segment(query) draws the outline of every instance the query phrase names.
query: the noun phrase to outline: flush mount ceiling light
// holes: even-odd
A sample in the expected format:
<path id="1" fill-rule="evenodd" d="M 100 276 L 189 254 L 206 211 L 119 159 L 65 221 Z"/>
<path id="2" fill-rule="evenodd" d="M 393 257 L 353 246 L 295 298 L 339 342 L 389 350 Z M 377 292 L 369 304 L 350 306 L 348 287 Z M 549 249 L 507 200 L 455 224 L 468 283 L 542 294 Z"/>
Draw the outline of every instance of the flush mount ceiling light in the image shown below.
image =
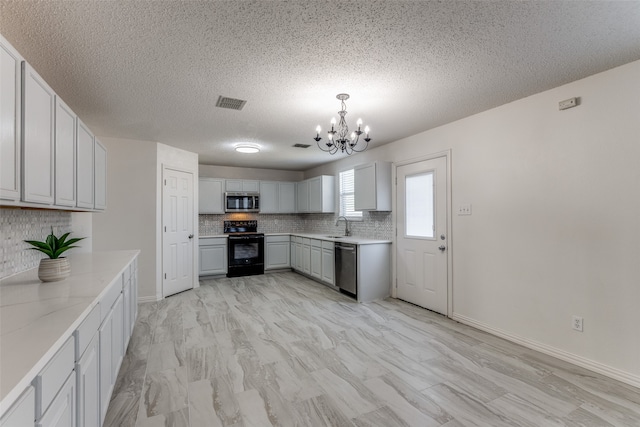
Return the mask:
<path id="1" fill-rule="evenodd" d="M 254 145 L 244 144 L 240 144 L 242 145 L 238 145 L 235 147 L 235 151 L 242 153 L 249 154 L 259 153 L 260 149 L 258 146 Z"/>
<path id="2" fill-rule="evenodd" d="M 361 152 L 366 150 L 371 139 L 369 136 L 369 128 L 367 125 L 362 132 L 361 128 L 362 124 L 362 119 L 358 119 L 357 124 L 357 129 L 349 135 L 349 130 L 344 116 L 347 114 L 345 100 L 350 99 L 348 94 L 343 93 L 336 96 L 341 102 L 341 111 L 338 112 L 340 119 L 337 125 L 335 117 L 331 119 L 331 130 L 328 131 L 328 142 L 320 144 L 321 137 L 319 135 L 321 128 L 318 124 L 316 130 L 317 134 L 314 139 L 320 149 L 333 155 L 340 151 L 349 155 L 355 152 Z M 358 146 L 359 138 L 364 132 L 367 136 L 363 139 L 366 144 Z"/>

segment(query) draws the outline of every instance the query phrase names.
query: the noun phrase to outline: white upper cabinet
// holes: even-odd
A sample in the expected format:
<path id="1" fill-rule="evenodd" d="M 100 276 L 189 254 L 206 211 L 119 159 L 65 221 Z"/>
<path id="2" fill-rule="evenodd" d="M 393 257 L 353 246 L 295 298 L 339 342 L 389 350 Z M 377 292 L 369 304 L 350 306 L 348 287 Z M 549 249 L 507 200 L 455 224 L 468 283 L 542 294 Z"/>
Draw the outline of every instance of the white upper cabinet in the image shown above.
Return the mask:
<path id="1" fill-rule="evenodd" d="M 296 213 L 296 183 L 292 182 L 280 182 L 278 187 L 279 189 L 278 197 L 279 199 L 279 213 Z"/>
<path id="2" fill-rule="evenodd" d="M 198 201 L 199 205 L 199 214 L 224 214 L 224 200 L 223 202 L 225 180 L 214 178 L 199 178 L 199 197 Z"/>
<path id="3" fill-rule="evenodd" d="M 0 38 L 0 172 L 0 199 L 18 201 L 20 197 L 20 183 L 21 127 L 21 120 L 22 116 L 21 105 L 21 83 L 22 79 L 21 66 L 23 59 L 1 35 Z"/>
<path id="4" fill-rule="evenodd" d="M 60 206 L 64 206 L 75 207 L 76 203 L 75 197 L 76 193 L 76 120 L 77 118 L 75 114 L 60 98 L 56 96 L 55 111 L 55 197 L 55 205 Z"/>
<path id="5" fill-rule="evenodd" d="M 225 191 L 230 192 L 260 192 L 260 182 L 256 180 L 231 180 L 227 179 L 225 183 Z"/>
<path id="6" fill-rule="evenodd" d="M 309 203 L 308 201 L 309 212 L 316 213 L 333 213 L 335 210 L 335 190 L 334 185 L 335 181 L 333 176 L 328 176 L 324 175 L 309 179 L 308 193 Z"/>
<path id="7" fill-rule="evenodd" d="M 77 166 L 76 170 L 77 176 L 77 207 L 92 209 L 94 208 L 94 137 L 89 128 L 85 126 L 79 118 L 77 121 Z"/>
<path id="8" fill-rule="evenodd" d="M 354 185 L 355 211 L 392 211 L 391 192 L 391 162 L 376 162 L 368 164 L 359 166 L 354 168 Z"/>
<path id="9" fill-rule="evenodd" d="M 297 189 L 296 193 L 297 203 L 297 211 L 302 213 L 309 212 L 309 181 L 302 181 L 297 183 Z"/>
<path id="10" fill-rule="evenodd" d="M 106 149 L 99 140 L 95 137 L 94 156 L 94 209 L 98 210 L 102 210 L 106 209 L 107 200 L 107 154 Z"/>
<path id="11" fill-rule="evenodd" d="M 55 93 L 35 71 L 30 65 L 24 62 L 23 67 L 23 133 L 22 160 L 23 179 L 22 200 L 27 202 L 50 205 L 54 204 L 54 125 Z"/>
<path id="12" fill-rule="evenodd" d="M 260 213 L 279 213 L 278 182 L 262 181 L 260 184 Z"/>
<path id="13" fill-rule="evenodd" d="M 296 212 L 295 196 L 296 184 L 291 182 L 260 181 L 260 213 L 292 213 Z"/>

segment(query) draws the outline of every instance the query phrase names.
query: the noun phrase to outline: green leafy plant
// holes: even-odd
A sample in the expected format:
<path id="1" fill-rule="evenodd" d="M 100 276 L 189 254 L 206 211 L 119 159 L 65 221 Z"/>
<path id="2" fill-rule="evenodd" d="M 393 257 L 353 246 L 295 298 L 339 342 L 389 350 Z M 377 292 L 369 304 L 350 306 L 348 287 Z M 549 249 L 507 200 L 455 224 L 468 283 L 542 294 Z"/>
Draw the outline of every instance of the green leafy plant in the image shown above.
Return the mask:
<path id="1" fill-rule="evenodd" d="M 35 247 L 28 249 L 36 250 L 44 253 L 52 259 L 58 259 L 63 253 L 72 248 L 78 247 L 72 245 L 85 238 L 74 238 L 67 240 L 67 237 L 72 233 L 65 233 L 59 238 L 56 237 L 53 232 L 53 228 L 51 228 L 51 234 L 47 236 L 46 240 L 44 242 L 32 240 L 23 241 Z"/>

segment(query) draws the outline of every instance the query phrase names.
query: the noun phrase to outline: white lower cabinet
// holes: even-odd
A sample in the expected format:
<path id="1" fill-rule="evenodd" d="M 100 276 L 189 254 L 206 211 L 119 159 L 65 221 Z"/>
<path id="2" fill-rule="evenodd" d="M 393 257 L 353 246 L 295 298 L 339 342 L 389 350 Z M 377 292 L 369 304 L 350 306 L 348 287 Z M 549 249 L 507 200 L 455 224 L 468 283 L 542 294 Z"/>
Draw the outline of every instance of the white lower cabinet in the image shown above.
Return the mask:
<path id="1" fill-rule="evenodd" d="M 99 359 L 100 393 L 100 421 L 104 422 L 114 384 L 112 380 L 112 351 L 113 329 L 113 311 L 111 310 L 103 322 L 99 330 L 100 355 Z"/>
<path id="2" fill-rule="evenodd" d="M 302 238 L 302 270 L 305 274 L 310 275 L 311 273 L 311 250 L 310 239 L 306 238 Z"/>
<path id="3" fill-rule="evenodd" d="M 42 417 L 36 424 L 37 427 L 76 427 L 76 376 L 73 370 L 71 374 L 68 378 L 53 401 L 48 409 Z"/>
<path id="4" fill-rule="evenodd" d="M 33 386 L 29 386 L 7 412 L 0 419 L 0 427 L 34 426 L 35 391 Z"/>
<path id="5" fill-rule="evenodd" d="M 290 239 L 289 234 L 285 236 L 265 236 L 265 270 L 289 268 L 291 267 L 290 254 Z"/>
<path id="6" fill-rule="evenodd" d="M 223 275 L 227 273 L 228 266 L 227 263 L 227 237 L 221 237 L 219 238 L 203 238 L 199 239 L 199 276 L 218 275 Z"/>
<path id="7" fill-rule="evenodd" d="M 78 426 L 89 427 L 98 427 L 101 425 L 100 402 L 100 376 L 99 353 L 99 337 L 96 332 L 92 341 L 82 356 L 76 364 L 77 388 L 77 420 Z"/>
<path id="8" fill-rule="evenodd" d="M 112 338 L 111 358 L 112 372 L 111 381 L 115 384 L 124 353 L 124 299 L 121 294 L 113 307 Z"/>
<path id="9" fill-rule="evenodd" d="M 335 282 L 334 275 L 334 266 L 335 262 L 334 251 L 334 242 L 326 241 L 322 241 L 322 275 L 321 280 L 333 286 Z"/>
<path id="10" fill-rule="evenodd" d="M 303 258 L 302 242 L 302 238 L 298 237 L 296 237 L 295 250 L 296 254 L 295 256 L 296 260 L 295 264 L 295 268 L 298 272 L 303 270 Z"/>
<path id="11" fill-rule="evenodd" d="M 310 272 L 311 276 L 317 279 L 322 279 L 322 245 L 320 240 L 311 239 L 310 243 Z"/>

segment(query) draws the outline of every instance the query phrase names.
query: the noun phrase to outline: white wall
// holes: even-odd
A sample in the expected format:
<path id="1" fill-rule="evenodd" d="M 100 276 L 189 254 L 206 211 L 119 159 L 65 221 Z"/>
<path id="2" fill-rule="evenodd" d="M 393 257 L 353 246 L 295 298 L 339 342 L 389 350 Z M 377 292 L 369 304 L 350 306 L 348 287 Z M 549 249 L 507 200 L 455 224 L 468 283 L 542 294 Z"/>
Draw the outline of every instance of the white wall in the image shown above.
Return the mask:
<path id="1" fill-rule="evenodd" d="M 199 165 L 199 177 L 222 178 L 274 181 L 291 181 L 295 182 L 303 180 L 303 172 L 267 169 L 219 166 L 207 165 Z"/>
<path id="2" fill-rule="evenodd" d="M 190 172 L 193 174 L 194 188 L 194 205 L 192 221 L 194 238 L 193 257 L 193 262 L 192 269 L 194 281 L 194 287 L 199 286 L 198 277 L 198 184 L 198 154 L 187 151 L 166 145 L 158 143 L 157 148 L 156 181 L 156 239 L 157 243 L 156 250 L 156 281 L 157 285 L 155 295 L 158 300 L 162 298 L 162 215 L 162 201 L 163 189 L 162 180 L 164 167 L 174 168 L 186 172 Z"/>
<path id="3" fill-rule="evenodd" d="M 536 348 L 640 386 L 640 261 L 640 60 L 461 120 L 306 172 L 305 177 L 334 173 L 357 164 L 377 160 L 400 161 L 452 149 L 453 210 L 463 203 L 472 203 L 472 216 L 452 216 L 453 284 L 453 317 Z M 581 97 L 581 106 L 564 111 L 558 111 L 558 101 L 576 96 Z M 584 333 L 571 330 L 571 315 L 584 316 Z"/>
<path id="4" fill-rule="evenodd" d="M 141 251 L 138 261 L 139 275 L 139 296 L 143 299 L 155 300 L 156 290 L 156 195 L 157 142 L 130 140 L 103 137 L 99 139 L 107 147 L 107 210 L 103 213 L 93 214 L 93 245 L 94 251 L 137 249 Z"/>

